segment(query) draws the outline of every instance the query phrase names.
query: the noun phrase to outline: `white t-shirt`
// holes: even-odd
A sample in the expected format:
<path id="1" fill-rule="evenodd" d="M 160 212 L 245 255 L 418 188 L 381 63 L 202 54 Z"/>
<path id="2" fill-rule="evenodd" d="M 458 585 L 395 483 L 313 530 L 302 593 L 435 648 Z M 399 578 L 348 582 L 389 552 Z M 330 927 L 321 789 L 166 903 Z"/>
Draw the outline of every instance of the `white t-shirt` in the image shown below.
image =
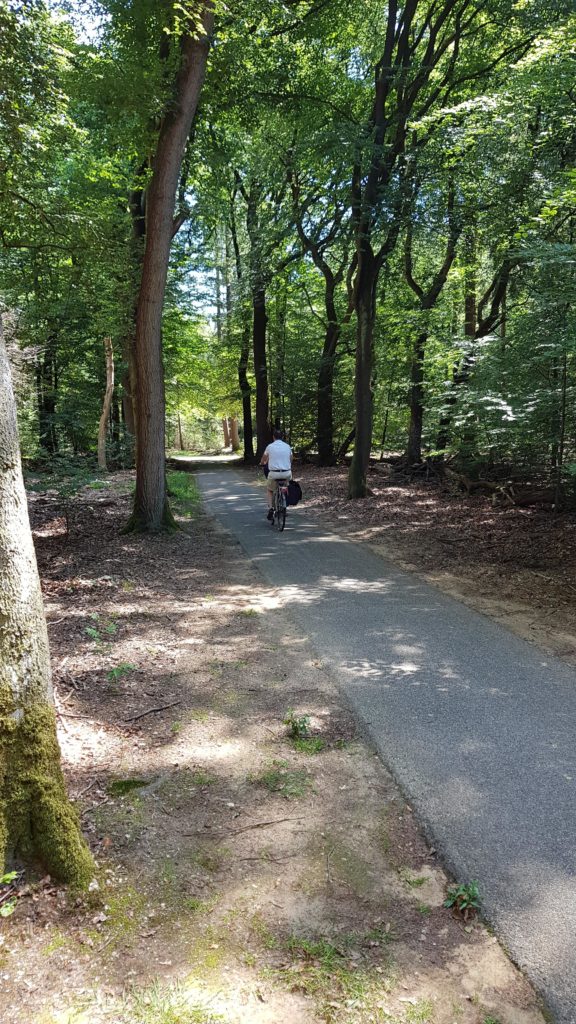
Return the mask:
<path id="1" fill-rule="evenodd" d="M 281 440 L 276 440 L 267 446 L 264 453 L 268 455 L 268 467 L 271 472 L 290 472 L 291 468 L 291 460 L 292 450 L 290 446 Z"/>

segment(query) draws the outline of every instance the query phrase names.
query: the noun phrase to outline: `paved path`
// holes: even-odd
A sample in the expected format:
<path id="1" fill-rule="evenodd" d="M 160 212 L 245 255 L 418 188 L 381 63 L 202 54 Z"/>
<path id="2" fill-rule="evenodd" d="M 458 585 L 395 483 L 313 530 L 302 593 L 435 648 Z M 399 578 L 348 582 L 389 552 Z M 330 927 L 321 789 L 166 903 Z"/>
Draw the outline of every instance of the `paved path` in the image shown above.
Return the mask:
<path id="1" fill-rule="evenodd" d="M 544 997 L 557 1024 L 576 1024 L 576 673 L 408 573 L 402 572 L 368 549 L 340 537 L 300 507 L 291 514 L 284 535 L 272 530 L 264 518 L 264 493 L 234 470 L 199 471 L 197 476 L 208 509 L 239 541 L 262 575 L 265 588 L 282 585 L 281 601 L 334 675 L 379 752 L 403 788 L 448 867 L 462 880 L 479 879 L 486 914 L 517 963 L 523 968 Z"/>

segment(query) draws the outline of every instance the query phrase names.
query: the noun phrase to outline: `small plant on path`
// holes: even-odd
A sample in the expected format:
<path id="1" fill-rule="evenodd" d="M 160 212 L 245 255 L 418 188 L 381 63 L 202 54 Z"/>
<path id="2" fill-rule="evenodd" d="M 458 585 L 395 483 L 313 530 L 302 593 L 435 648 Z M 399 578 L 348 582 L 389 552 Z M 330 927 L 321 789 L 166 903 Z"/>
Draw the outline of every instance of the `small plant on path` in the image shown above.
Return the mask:
<path id="1" fill-rule="evenodd" d="M 291 739 L 305 739 L 310 737 L 310 715 L 304 715 L 298 716 L 293 709 L 289 709 L 282 723 L 288 728 L 288 734 Z"/>
<path id="2" fill-rule="evenodd" d="M 478 884 L 475 880 L 449 888 L 443 906 L 455 910 L 466 920 L 475 915 L 480 908 L 480 897 Z"/>

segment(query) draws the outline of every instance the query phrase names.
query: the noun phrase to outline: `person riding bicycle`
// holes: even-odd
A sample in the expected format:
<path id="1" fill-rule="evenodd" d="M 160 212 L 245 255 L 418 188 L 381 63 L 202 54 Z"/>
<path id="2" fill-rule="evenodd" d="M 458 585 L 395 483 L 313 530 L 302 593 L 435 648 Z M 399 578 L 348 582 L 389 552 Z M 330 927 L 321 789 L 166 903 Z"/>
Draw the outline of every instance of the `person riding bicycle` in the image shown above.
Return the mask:
<path id="1" fill-rule="evenodd" d="M 275 429 L 273 435 L 275 440 L 266 447 L 260 462 L 260 466 L 268 466 L 269 471 L 267 477 L 267 499 L 268 509 L 267 518 L 270 522 L 273 518 L 273 499 L 278 480 L 292 480 L 291 468 L 292 464 L 292 448 L 282 440 L 283 435 L 281 430 Z"/>

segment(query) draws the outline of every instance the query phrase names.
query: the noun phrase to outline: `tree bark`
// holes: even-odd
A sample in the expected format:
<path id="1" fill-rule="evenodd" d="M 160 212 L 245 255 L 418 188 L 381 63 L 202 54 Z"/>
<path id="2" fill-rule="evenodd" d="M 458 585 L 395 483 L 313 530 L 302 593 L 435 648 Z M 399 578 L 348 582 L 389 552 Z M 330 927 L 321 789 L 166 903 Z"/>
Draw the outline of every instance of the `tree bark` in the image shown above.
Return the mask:
<path id="1" fill-rule="evenodd" d="M 241 351 L 238 366 L 238 373 L 239 385 L 242 399 L 243 421 L 243 435 L 244 461 L 248 464 L 254 463 L 255 459 L 253 440 L 252 408 L 251 403 L 251 389 L 248 379 L 247 372 L 250 350 L 250 325 L 247 321 L 243 328 Z"/>
<path id="2" fill-rule="evenodd" d="M 135 353 L 137 417 L 136 488 L 133 514 L 125 530 L 154 531 L 175 526 L 167 501 L 165 477 L 165 403 L 161 329 L 162 315 L 172 238 L 177 227 L 174 218 L 175 203 L 185 149 L 201 93 L 214 23 L 214 11 L 211 1 L 203 5 L 200 35 L 183 35 L 181 42 L 181 65 L 176 80 L 174 99 L 164 117 L 153 162 L 152 175 L 147 193 L 146 214 L 146 238 L 136 320 Z"/>
<path id="3" fill-rule="evenodd" d="M 267 332 L 266 292 L 264 287 L 258 283 L 252 292 L 253 314 L 253 345 L 254 367 L 256 386 L 256 425 L 257 441 L 256 460 L 259 461 L 271 439 L 271 434 L 269 418 L 269 402 L 267 356 L 266 346 Z"/>
<path id="4" fill-rule="evenodd" d="M 0 575 L 2 579 L 0 596 L 0 876 L 4 865 L 18 858 L 39 862 L 57 878 L 82 886 L 86 885 L 94 873 L 94 864 L 82 838 L 77 817 L 67 798 L 61 768 L 51 684 L 49 649 L 40 585 L 29 523 L 20 461 L 15 405 L 7 355 L 3 340 L 0 320 Z"/>
<path id="5" fill-rule="evenodd" d="M 409 436 L 405 456 L 407 463 L 411 465 L 422 462 L 422 438 L 424 411 L 424 362 L 425 350 L 428 334 L 422 331 L 417 338 L 414 347 L 411 364 L 410 418 Z"/>
<path id="6" fill-rule="evenodd" d="M 38 421 L 38 434 L 40 444 L 50 458 L 58 453 L 58 441 L 55 423 L 56 402 L 58 381 L 57 374 L 56 339 L 54 335 L 50 334 L 47 340 L 46 346 L 36 365 L 36 378 Z"/>
<path id="7" fill-rule="evenodd" d="M 227 417 L 222 418 L 222 423 L 224 442 L 224 447 L 227 448 L 230 446 L 230 437 L 228 421 Z"/>
<path id="8" fill-rule="evenodd" d="M 106 437 L 110 412 L 114 389 L 114 359 L 112 341 L 111 337 L 105 337 L 104 342 L 106 369 L 106 388 L 99 425 L 98 438 L 98 465 L 100 469 L 107 471 L 106 449 Z"/>
<path id="9" fill-rule="evenodd" d="M 371 453 L 373 408 L 372 380 L 375 313 L 375 288 L 378 274 L 371 250 L 364 253 L 356 294 L 357 331 L 355 382 L 355 404 L 356 412 L 354 450 L 350 467 L 348 485 L 350 498 L 364 498 L 368 492 L 366 477 Z"/>
<path id="10" fill-rule="evenodd" d="M 334 445 L 334 421 L 333 402 L 334 378 L 337 346 L 340 334 L 339 324 L 332 322 L 327 325 L 318 377 L 317 396 L 317 437 L 319 465 L 324 466 L 334 465 L 336 460 Z"/>
<path id="11" fill-rule="evenodd" d="M 235 452 L 240 449 L 240 442 L 238 426 L 238 420 L 236 416 L 230 418 L 229 426 L 232 449 Z"/>

